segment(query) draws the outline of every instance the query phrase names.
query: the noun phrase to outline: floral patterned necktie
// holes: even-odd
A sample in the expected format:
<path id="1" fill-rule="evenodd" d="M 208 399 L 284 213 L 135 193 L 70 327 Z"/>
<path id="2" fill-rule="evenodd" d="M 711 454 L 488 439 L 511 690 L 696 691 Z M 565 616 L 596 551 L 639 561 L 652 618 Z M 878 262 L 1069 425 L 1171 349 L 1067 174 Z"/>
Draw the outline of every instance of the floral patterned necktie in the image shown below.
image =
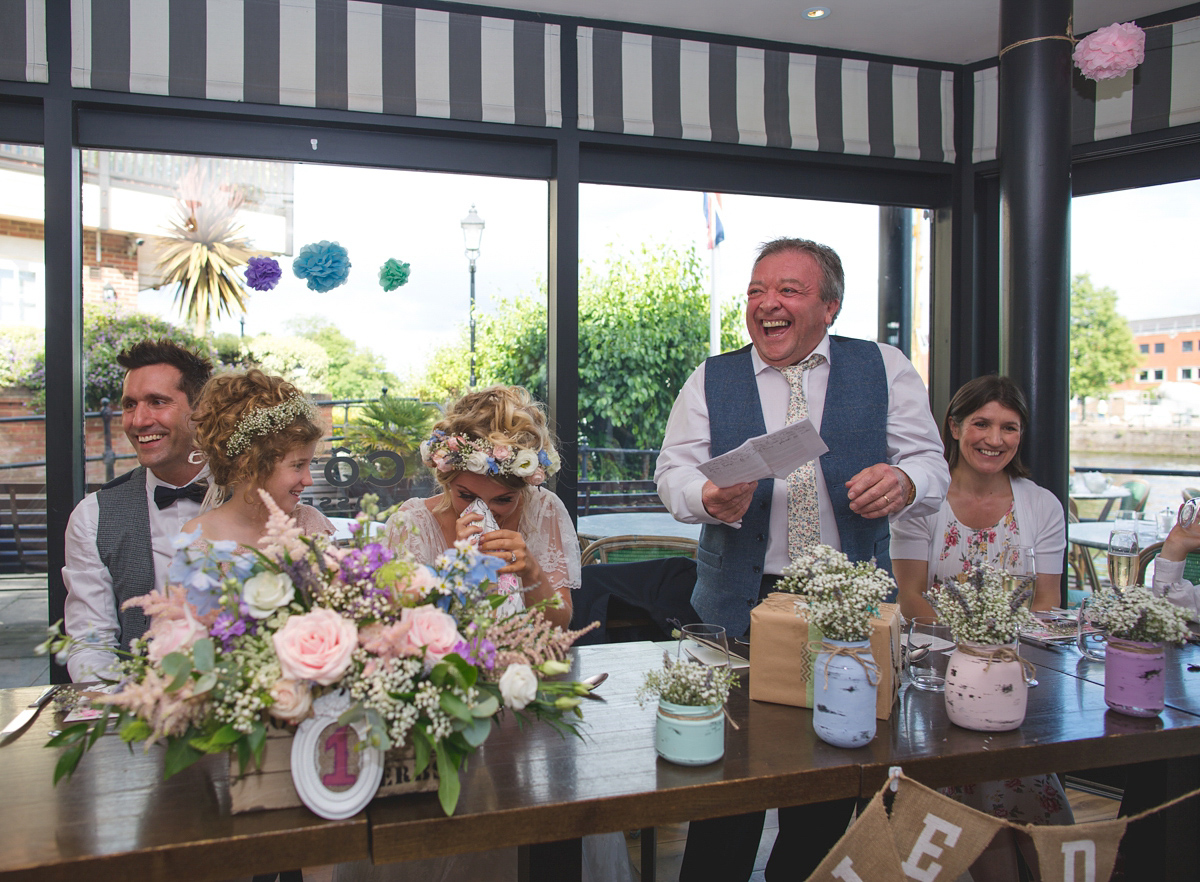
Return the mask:
<path id="1" fill-rule="evenodd" d="M 820 543 L 818 500 L 815 472 L 815 461 L 808 461 L 787 476 L 788 498 L 788 552 L 790 560 L 795 560 L 806 550 Z M 798 364 L 779 369 L 790 385 L 790 397 L 786 420 L 789 425 L 809 416 L 803 380 L 805 371 L 825 362 L 825 356 L 814 354 Z"/>

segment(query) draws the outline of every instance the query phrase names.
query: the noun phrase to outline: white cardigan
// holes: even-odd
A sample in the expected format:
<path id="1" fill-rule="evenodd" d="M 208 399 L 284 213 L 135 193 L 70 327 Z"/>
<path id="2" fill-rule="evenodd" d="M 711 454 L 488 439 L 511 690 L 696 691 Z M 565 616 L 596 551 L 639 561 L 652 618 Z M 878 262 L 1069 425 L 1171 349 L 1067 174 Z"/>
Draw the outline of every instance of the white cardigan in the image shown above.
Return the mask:
<path id="1" fill-rule="evenodd" d="M 1063 506 L 1053 493 L 1025 478 L 1010 478 L 1014 502 L 1014 516 L 1021 534 L 1022 544 L 1034 546 L 1038 575 L 1063 573 L 1066 532 Z M 933 580 L 951 510 L 948 502 L 944 502 L 936 514 L 891 523 L 891 556 L 893 560 L 926 560 L 928 564 L 928 579 Z"/>

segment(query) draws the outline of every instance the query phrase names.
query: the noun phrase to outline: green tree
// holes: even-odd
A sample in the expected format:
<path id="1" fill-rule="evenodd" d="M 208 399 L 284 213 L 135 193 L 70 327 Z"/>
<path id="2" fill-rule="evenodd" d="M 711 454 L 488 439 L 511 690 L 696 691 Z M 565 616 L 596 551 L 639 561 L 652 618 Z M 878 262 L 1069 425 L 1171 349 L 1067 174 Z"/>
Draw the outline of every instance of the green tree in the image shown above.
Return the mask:
<path id="1" fill-rule="evenodd" d="M 395 391 L 399 384 L 398 378 L 387 370 L 386 359 L 368 348 L 361 346 L 329 320 L 317 315 L 289 319 L 285 326 L 296 335 L 320 345 L 329 356 L 327 390 L 333 399 L 377 399 L 384 388 Z"/>
<path id="2" fill-rule="evenodd" d="M 1127 381 L 1139 362 L 1131 331 L 1125 319 L 1117 310 L 1117 293 L 1108 287 L 1096 287 L 1087 273 L 1074 276 L 1072 284 L 1070 310 L 1070 352 L 1069 379 L 1071 396 L 1081 400 L 1081 414 L 1087 397 L 1107 397 L 1112 385 Z"/>
<path id="3" fill-rule="evenodd" d="M 121 351 L 142 340 L 167 338 L 216 360 L 210 341 L 195 336 L 188 330 L 152 315 L 136 313 L 122 313 L 101 309 L 85 313 L 83 324 L 84 380 L 85 407 L 93 411 L 101 406 L 100 398 L 108 397 L 115 407 L 121 397 L 125 370 L 115 361 Z M 33 359 L 33 368 L 20 382 L 33 392 L 32 406 L 39 411 L 44 410 L 45 384 L 45 360 L 44 350 Z"/>
<path id="4" fill-rule="evenodd" d="M 433 425 L 442 414 L 436 406 L 413 399 L 389 395 L 363 405 L 350 420 L 344 432 L 344 446 L 358 454 L 365 455 L 380 449 L 392 451 L 401 455 L 405 466 L 405 477 L 409 483 L 422 472 L 418 446 L 430 435 Z M 375 472 L 377 470 L 363 456 L 359 461 Z M 383 477 L 392 477 L 389 464 Z M 381 475 L 385 468 L 378 468 Z"/>
<path id="5" fill-rule="evenodd" d="M 708 349 L 708 291 L 702 263 L 693 249 L 680 250 L 649 245 L 632 254 L 611 254 L 600 268 L 586 267 L 581 274 L 579 299 L 580 379 L 579 391 L 579 439 L 598 447 L 658 448 L 670 409 L 684 381 L 705 357 Z M 546 338 L 547 318 L 545 289 L 541 294 L 502 301 L 496 310 L 477 319 L 477 375 L 479 385 L 516 382 L 545 400 L 547 376 Z M 408 387 L 409 394 L 437 402 L 465 392 L 469 371 L 469 354 L 465 329 L 458 341 L 437 351 L 422 377 Z M 745 343 L 740 304 L 730 304 L 722 312 L 722 350 L 734 348 Z"/>
<path id="6" fill-rule="evenodd" d="M 327 383 L 329 364 L 329 357 L 321 346 L 310 340 L 295 336 L 279 336 L 264 334 L 242 340 L 242 365 L 259 367 L 266 373 L 282 376 L 301 390 L 310 393 L 325 392 Z"/>

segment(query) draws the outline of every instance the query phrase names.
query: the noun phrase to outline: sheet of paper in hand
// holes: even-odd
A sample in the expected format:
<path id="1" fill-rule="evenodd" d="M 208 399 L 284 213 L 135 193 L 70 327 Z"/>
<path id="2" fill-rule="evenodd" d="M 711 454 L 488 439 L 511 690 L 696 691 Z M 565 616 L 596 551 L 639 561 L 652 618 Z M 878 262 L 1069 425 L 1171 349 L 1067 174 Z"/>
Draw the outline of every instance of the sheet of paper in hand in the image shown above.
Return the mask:
<path id="1" fill-rule="evenodd" d="M 783 479 L 797 468 L 825 453 L 828 448 L 811 422 L 807 418 L 786 426 L 778 431 L 751 438 L 738 447 L 699 466 L 699 471 L 720 488 L 767 478 Z"/>

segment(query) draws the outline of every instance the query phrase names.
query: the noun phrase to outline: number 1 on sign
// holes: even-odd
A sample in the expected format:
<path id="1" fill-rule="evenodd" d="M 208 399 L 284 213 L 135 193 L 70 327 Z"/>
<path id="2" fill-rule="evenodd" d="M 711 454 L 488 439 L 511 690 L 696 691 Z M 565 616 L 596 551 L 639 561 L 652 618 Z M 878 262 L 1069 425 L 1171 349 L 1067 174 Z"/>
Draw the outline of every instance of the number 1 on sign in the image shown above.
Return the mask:
<path id="1" fill-rule="evenodd" d="M 350 772 L 349 754 L 350 748 L 348 732 L 349 726 L 341 726 L 334 730 L 325 741 L 322 749 L 333 752 L 333 771 L 322 776 L 322 783 L 328 788 L 341 787 L 348 787 L 354 785 L 358 777 Z"/>

